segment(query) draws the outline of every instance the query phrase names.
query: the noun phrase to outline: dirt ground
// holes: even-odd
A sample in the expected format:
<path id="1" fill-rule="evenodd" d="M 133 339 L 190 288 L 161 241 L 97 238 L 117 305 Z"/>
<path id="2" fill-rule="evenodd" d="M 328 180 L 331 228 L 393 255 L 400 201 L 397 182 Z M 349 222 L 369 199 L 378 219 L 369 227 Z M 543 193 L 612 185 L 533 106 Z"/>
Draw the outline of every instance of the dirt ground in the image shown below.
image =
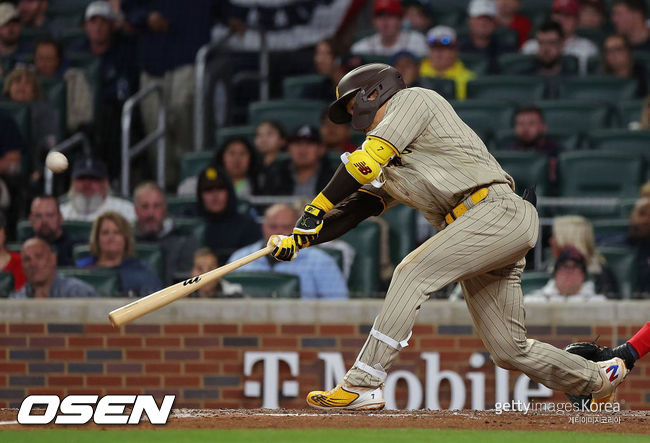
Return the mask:
<path id="1" fill-rule="evenodd" d="M 369 412 L 323 412 L 311 409 L 297 410 L 220 410 L 174 409 L 165 428 L 178 429 L 251 429 L 356 428 L 423 428 L 456 429 L 523 430 L 538 430 L 628 433 L 647 433 L 650 428 L 650 411 L 622 411 L 614 413 L 574 413 L 560 414 L 549 412 L 506 412 L 462 410 L 454 411 L 391 411 Z M 44 429 L 41 425 L 28 427 L 16 424 L 17 409 L 0 409 L 0 430 L 35 429 Z M 134 426 L 98 426 L 90 423 L 82 428 L 95 428 L 112 429 L 127 428 L 133 430 Z M 137 429 L 145 429 L 155 427 L 146 421 L 145 416 Z M 60 428 L 55 425 L 46 425 L 45 428 Z M 66 426 L 71 429 L 79 426 Z"/>

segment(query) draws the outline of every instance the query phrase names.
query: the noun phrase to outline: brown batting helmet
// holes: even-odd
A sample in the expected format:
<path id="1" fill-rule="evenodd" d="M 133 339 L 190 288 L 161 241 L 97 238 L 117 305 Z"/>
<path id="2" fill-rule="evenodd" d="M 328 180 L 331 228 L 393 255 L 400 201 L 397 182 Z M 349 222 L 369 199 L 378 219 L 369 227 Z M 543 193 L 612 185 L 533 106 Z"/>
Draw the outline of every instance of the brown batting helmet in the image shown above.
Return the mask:
<path id="1" fill-rule="evenodd" d="M 363 130 L 370 126 L 378 109 L 399 90 L 407 88 L 399 71 L 389 65 L 378 63 L 373 63 L 361 66 L 351 71 L 341 79 L 336 89 L 337 100 L 329 105 L 329 117 L 335 123 L 346 123 L 351 122 L 353 128 L 357 130 Z M 352 117 L 347 111 L 347 103 L 354 97 L 354 111 Z M 373 100 L 368 99 L 375 91 L 379 95 Z"/>

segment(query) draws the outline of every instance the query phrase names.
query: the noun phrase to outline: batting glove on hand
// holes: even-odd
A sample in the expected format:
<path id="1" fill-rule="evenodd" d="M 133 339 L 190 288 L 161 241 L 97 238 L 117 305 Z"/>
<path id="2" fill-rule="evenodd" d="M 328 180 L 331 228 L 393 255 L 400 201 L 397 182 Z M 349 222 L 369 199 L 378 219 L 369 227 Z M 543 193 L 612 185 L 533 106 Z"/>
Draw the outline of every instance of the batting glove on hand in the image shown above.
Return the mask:
<path id="1" fill-rule="evenodd" d="M 298 255 L 298 248 L 294 236 L 274 235 L 269 238 L 267 246 L 275 246 L 271 253 L 276 260 L 281 261 L 291 261 Z"/>
<path id="2" fill-rule="evenodd" d="M 292 233 L 295 238 L 297 246 L 301 249 L 309 246 L 311 242 L 317 238 L 323 225 L 323 218 L 326 212 L 314 205 L 306 204 L 303 215 L 299 218 L 294 228 Z"/>

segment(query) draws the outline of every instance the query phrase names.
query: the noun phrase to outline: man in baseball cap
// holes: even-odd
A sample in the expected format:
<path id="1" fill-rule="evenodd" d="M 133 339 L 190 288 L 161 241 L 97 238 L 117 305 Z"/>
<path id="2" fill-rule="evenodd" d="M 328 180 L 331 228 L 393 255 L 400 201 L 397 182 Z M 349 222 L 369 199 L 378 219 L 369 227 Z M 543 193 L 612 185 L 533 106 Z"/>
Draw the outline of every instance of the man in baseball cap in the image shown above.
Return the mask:
<path id="1" fill-rule="evenodd" d="M 133 204 L 128 200 L 110 195 L 111 193 L 106 165 L 102 160 L 92 157 L 84 157 L 77 160 L 74 164 L 70 189 L 67 194 L 68 200 L 59 207 L 64 220 L 94 221 L 100 215 L 109 210 L 118 212 L 133 224 L 136 218 Z"/>
<path id="2" fill-rule="evenodd" d="M 404 10 L 402 3 L 398 0 L 376 0 L 373 5 L 372 13 L 373 27 L 377 33 L 368 37 L 364 38 L 352 45 L 351 50 L 352 54 L 391 56 L 400 51 L 407 50 L 423 58 L 426 54 L 426 43 L 422 34 L 413 30 L 402 30 L 402 21 Z"/>
<path id="3" fill-rule="evenodd" d="M 19 42 L 21 27 L 18 12 L 13 4 L 7 2 L 3 3 L 0 3 L 0 56 L 15 56 L 20 52 L 25 52 L 23 51 L 19 51 Z"/>
<path id="4" fill-rule="evenodd" d="M 457 35 L 454 29 L 448 26 L 440 25 L 431 29 L 427 34 L 427 42 L 429 46 L 429 55 L 422 63 L 420 69 L 420 76 L 424 78 L 426 77 L 445 78 L 454 80 L 456 89 L 456 98 L 463 99 L 466 97 L 466 88 L 467 82 L 476 76 L 471 70 L 467 69 L 458 57 L 457 42 Z"/>

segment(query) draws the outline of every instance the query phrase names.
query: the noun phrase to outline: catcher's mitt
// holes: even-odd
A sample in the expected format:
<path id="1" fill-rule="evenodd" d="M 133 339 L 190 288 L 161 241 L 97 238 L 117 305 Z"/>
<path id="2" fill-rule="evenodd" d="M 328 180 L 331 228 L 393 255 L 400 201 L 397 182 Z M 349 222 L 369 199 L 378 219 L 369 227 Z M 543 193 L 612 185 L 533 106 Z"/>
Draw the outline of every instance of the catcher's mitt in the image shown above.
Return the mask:
<path id="1" fill-rule="evenodd" d="M 624 344 L 613 349 L 608 347 L 601 347 L 592 342 L 579 342 L 568 345 L 564 350 L 573 354 L 579 355 L 588 360 L 595 361 L 605 361 L 617 357 L 621 358 L 625 361 L 627 369 L 630 370 L 634 367 L 634 360 L 629 354 L 626 344 Z"/>

